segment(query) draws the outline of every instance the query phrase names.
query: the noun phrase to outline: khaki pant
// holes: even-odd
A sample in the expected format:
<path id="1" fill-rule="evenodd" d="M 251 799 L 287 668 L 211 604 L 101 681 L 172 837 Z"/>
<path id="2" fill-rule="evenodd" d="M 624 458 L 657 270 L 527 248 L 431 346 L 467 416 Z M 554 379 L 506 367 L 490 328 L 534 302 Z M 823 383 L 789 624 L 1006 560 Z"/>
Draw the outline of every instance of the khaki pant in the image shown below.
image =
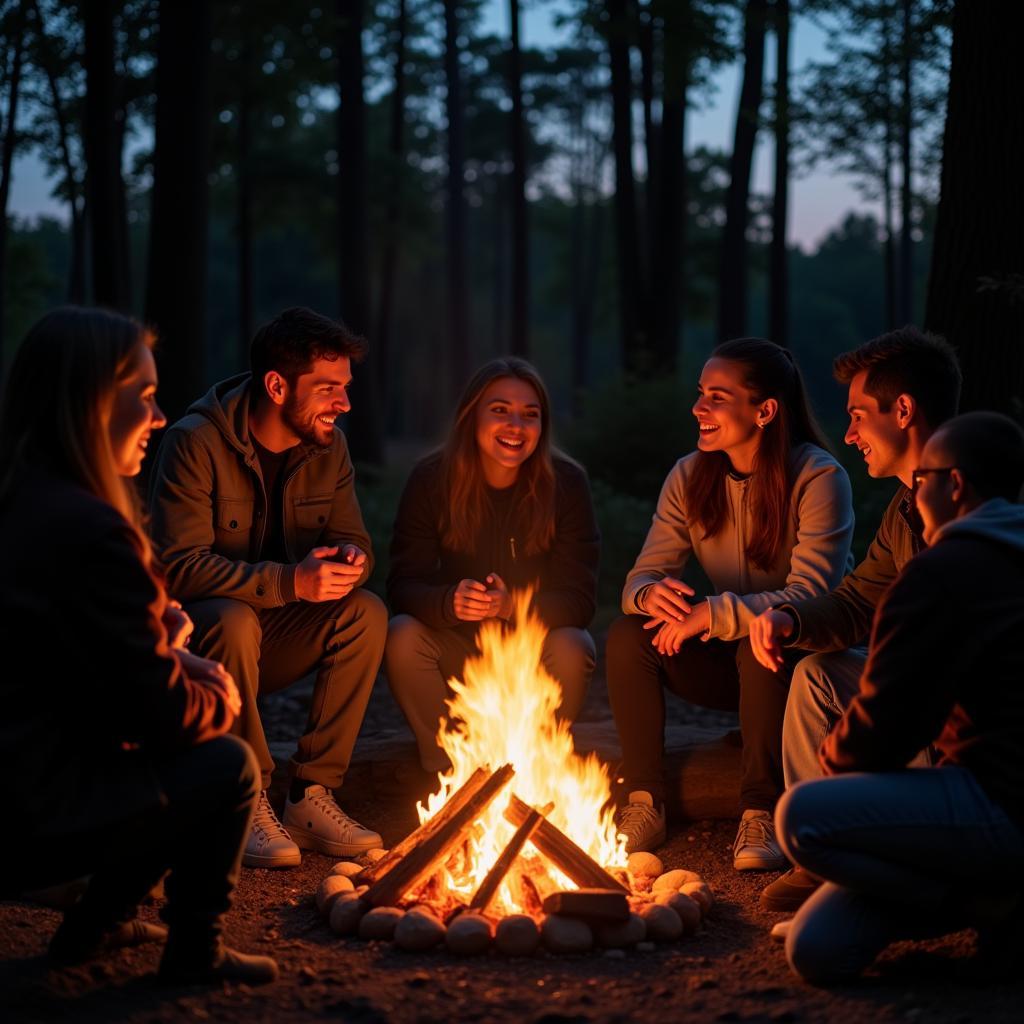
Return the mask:
<path id="1" fill-rule="evenodd" d="M 447 679 L 460 676 L 465 659 L 476 651 L 475 640 L 459 629 L 431 629 L 412 616 L 400 615 L 390 619 L 385 656 L 386 672 L 391 689 L 416 738 L 422 767 L 429 772 L 442 771 L 448 767 L 448 758 L 436 741 L 439 724 L 446 712 L 445 701 L 452 694 L 445 683 Z M 562 627 L 547 633 L 542 653 L 542 663 L 550 675 L 562 686 L 562 702 L 557 713 L 560 718 L 573 722 L 582 708 L 595 663 L 596 652 L 592 636 L 584 629 Z"/>
<path id="2" fill-rule="evenodd" d="M 222 662 L 235 679 L 243 705 L 232 731 L 250 744 L 260 766 L 263 789 L 268 788 L 274 766 L 258 711 L 257 696 L 282 689 L 313 672 L 317 673 L 307 726 L 289 766 L 292 775 L 334 789 L 342 784 L 382 657 L 388 613 L 379 597 L 363 588 L 338 601 L 319 603 L 300 601 L 269 610 L 256 610 L 246 603 L 230 599 L 210 599 L 191 603 L 185 608 L 196 624 L 191 648 L 201 656 Z"/>

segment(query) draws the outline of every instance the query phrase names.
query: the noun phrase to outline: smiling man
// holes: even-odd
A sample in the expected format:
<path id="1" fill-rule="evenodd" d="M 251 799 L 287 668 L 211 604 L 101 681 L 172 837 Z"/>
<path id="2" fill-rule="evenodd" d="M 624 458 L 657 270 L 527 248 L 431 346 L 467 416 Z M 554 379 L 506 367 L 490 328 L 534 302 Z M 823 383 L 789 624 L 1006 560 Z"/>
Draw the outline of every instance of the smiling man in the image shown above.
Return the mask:
<path id="1" fill-rule="evenodd" d="M 879 337 L 835 358 L 834 377 L 848 385 L 847 410 L 850 420 L 844 441 L 860 450 L 872 478 L 897 478 L 901 484 L 889 505 L 864 560 L 830 593 L 765 611 L 750 626 L 751 651 L 763 666 L 777 670 L 783 663 L 783 646 L 818 652 L 800 661 L 793 672 L 783 726 L 783 765 L 786 787 L 822 775 L 817 753 L 822 741 L 854 697 L 866 659 L 865 644 L 874 614 L 884 592 L 923 545 L 920 524 L 911 496 L 912 475 L 933 432 L 956 413 L 962 379 L 954 351 L 943 339 L 908 326 Z M 761 903 L 770 910 L 794 910 L 817 888 L 818 880 L 795 868 L 765 888 Z"/>
<path id="2" fill-rule="evenodd" d="M 381 845 L 380 836 L 351 819 L 338 806 L 332 793 L 342 782 L 383 652 L 387 617 L 382 601 L 361 586 L 372 571 L 372 552 L 354 490 L 354 470 L 336 418 L 350 410 L 351 363 L 364 357 L 366 344 L 340 323 L 303 308 L 291 308 L 258 330 L 251 345 L 251 371 L 213 386 L 164 437 L 152 483 L 152 534 L 167 573 L 169 589 L 195 620 L 194 649 L 203 656 L 222 662 L 237 682 L 243 700 L 235 731 L 253 747 L 262 771 L 262 795 L 255 813 L 243 861 L 247 866 L 284 867 L 299 864 L 301 847 L 335 856 L 351 856 Z M 316 676 L 307 728 L 290 763 L 292 780 L 281 826 L 266 794 L 274 766 L 256 704 L 258 696 L 287 686 L 311 672 Z"/>

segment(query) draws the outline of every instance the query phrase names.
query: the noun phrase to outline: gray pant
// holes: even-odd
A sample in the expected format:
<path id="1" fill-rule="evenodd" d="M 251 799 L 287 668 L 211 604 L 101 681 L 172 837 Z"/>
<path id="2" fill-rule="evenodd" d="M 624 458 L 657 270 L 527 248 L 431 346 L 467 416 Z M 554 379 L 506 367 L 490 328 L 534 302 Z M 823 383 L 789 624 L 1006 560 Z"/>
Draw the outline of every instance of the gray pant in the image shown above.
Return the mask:
<path id="1" fill-rule="evenodd" d="M 864 648 L 855 648 L 837 652 L 810 655 L 797 663 L 791 680 L 783 724 L 782 751 L 784 781 L 787 788 L 805 780 L 821 778 L 824 774 L 818 759 L 818 752 L 825 737 L 838 721 L 858 691 L 860 676 L 866 663 L 867 653 Z"/>
<path id="2" fill-rule="evenodd" d="M 257 696 L 285 688 L 310 673 L 316 672 L 313 696 L 306 728 L 290 764 L 291 775 L 334 789 L 342 783 L 382 657 L 388 615 L 382 601 L 370 591 L 358 589 L 339 601 L 319 603 L 300 601 L 262 611 L 232 599 L 212 599 L 190 603 L 185 608 L 196 624 L 192 647 L 198 655 L 222 662 L 235 679 L 243 705 L 233 730 L 250 744 L 259 762 L 263 789 L 268 789 L 274 766 L 257 708 Z"/>
<path id="3" fill-rule="evenodd" d="M 448 766 L 448 758 L 436 741 L 439 725 L 446 712 L 445 701 L 452 694 L 445 683 L 447 679 L 460 676 L 464 660 L 476 651 L 474 637 L 459 629 L 431 629 L 412 616 L 400 615 L 390 619 L 385 655 L 386 672 L 391 689 L 416 738 L 422 767 L 429 772 L 444 771 Z M 562 702 L 557 712 L 560 718 L 573 722 L 581 710 L 595 665 L 596 652 L 592 636 L 585 630 L 565 626 L 549 632 L 544 642 L 542 661 L 547 672 L 562 686 Z"/>
<path id="4" fill-rule="evenodd" d="M 854 773 L 802 783 L 782 796 L 775 815 L 779 839 L 791 861 L 825 881 L 797 913 L 786 940 L 786 954 L 793 971 L 812 983 L 828 984 L 856 976 L 892 941 L 936 936 L 982 922 L 994 907 L 1005 906 L 1007 886 L 1015 886 L 1024 854 L 1024 833 L 1002 808 L 989 798 L 970 771 L 957 765 L 882 773 Z"/>

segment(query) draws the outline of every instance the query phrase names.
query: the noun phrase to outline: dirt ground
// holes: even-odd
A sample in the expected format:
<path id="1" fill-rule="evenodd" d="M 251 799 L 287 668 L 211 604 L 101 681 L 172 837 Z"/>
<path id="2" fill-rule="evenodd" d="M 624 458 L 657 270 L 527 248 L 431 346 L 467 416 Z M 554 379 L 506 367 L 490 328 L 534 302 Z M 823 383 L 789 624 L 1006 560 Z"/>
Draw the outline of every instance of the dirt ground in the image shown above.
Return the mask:
<path id="1" fill-rule="evenodd" d="M 153 979 L 160 951 L 148 947 L 75 969 L 51 970 L 45 956 L 46 941 L 60 918 L 57 912 L 29 903 L 0 902 L 0 1021 L 140 1022 L 189 1020 L 366 1022 L 507 1021 L 553 1024 L 628 1021 L 830 1022 L 893 1021 L 924 1022 L 1017 1021 L 1024 1019 L 1024 982 L 979 988 L 958 980 L 957 972 L 974 949 L 970 931 L 927 943 L 905 943 L 889 949 L 859 985 L 827 991 L 807 987 L 790 975 L 781 946 L 768 938 L 769 929 L 781 916 L 761 911 L 756 897 L 773 875 L 734 872 L 729 854 L 736 823 L 726 819 L 674 824 L 661 855 L 667 869 L 683 867 L 700 872 L 714 889 L 716 904 L 699 934 L 649 952 L 510 959 L 495 954 L 463 961 L 443 952 L 406 954 L 387 944 L 333 936 L 315 909 L 312 894 L 334 861 L 307 853 L 300 868 L 286 871 L 245 870 L 227 926 L 227 939 L 239 949 L 275 955 L 281 966 L 281 980 L 262 989 L 233 984 L 211 989 L 159 989 Z M 388 760 L 374 740 L 393 739 L 401 751 L 401 729 L 385 691 L 379 688 L 368 712 L 361 752 L 338 798 L 348 812 L 379 830 L 390 846 L 416 825 L 408 778 L 410 757 Z M 305 712 L 305 691 L 295 689 L 266 705 L 268 734 L 281 743 L 294 734 Z M 691 708 L 674 707 L 669 718 L 678 724 L 694 714 Z M 602 713 L 600 686 L 588 706 L 591 719 Z M 283 798 L 283 772 L 272 790 L 278 806 Z M 156 906 L 145 906 L 143 917 L 156 920 Z"/>

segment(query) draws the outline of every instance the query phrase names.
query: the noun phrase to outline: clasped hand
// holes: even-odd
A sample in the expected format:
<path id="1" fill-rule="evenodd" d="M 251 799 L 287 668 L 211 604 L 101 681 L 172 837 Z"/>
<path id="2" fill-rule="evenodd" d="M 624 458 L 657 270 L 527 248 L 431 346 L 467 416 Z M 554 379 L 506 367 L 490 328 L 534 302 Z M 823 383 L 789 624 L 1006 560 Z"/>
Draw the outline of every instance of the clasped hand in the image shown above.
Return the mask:
<path id="1" fill-rule="evenodd" d="M 783 663 L 782 646 L 780 641 L 792 635 L 794 626 L 793 618 L 786 612 L 773 609 L 768 609 L 751 621 L 749 633 L 752 652 L 759 663 L 773 672 L 777 672 Z"/>
<path id="2" fill-rule="evenodd" d="M 237 717 L 241 709 L 241 698 L 233 677 L 220 662 L 204 658 L 182 649 L 174 649 L 172 653 L 177 659 L 186 677 L 191 681 L 215 690 L 222 698 L 233 719 Z"/>
<path id="3" fill-rule="evenodd" d="M 671 577 L 665 577 L 648 588 L 643 599 L 643 611 L 652 617 L 642 627 L 647 630 L 656 630 L 651 642 L 660 655 L 668 656 L 677 655 L 684 642 L 707 631 L 710 625 L 710 610 L 706 601 L 694 606 L 686 599 L 694 595 L 694 590 L 681 580 Z"/>
<path id="4" fill-rule="evenodd" d="M 311 602 L 322 602 L 344 598 L 350 594 L 363 574 L 367 556 L 357 545 L 348 544 L 343 546 L 326 546 L 314 548 L 296 567 L 294 585 L 297 598 Z M 342 556 L 341 561 L 334 560 L 340 549 Z"/>
<path id="5" fill-rule="evenodd" d="M 479 621 L 490 618 L 508 619 L 512 612 L 512 601 L 510 592 L 501 577 L 495 573 L 490 573 L 485 582 L 469 579 L 463 579 L 458 583 L 453 596 L 453 608 L 455 616 L 462 621 Z"/>

